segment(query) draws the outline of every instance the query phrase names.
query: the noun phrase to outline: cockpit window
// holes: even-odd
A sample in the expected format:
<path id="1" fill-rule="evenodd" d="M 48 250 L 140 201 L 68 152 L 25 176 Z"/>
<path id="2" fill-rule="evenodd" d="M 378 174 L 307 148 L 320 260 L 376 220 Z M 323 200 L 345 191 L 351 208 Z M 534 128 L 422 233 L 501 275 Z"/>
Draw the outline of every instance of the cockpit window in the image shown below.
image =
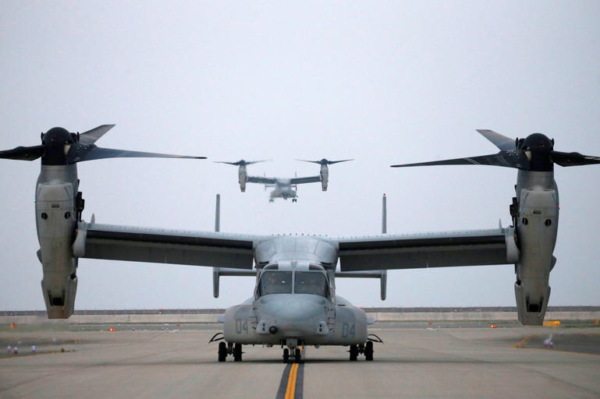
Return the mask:
<path id="1" fill-rule="evenodd" d="M 259 295 L 280 294 L 292 294 L 292 272 L 267 271 L 262 274 L 260 282 L 259 291 Z"/>
<path id="2" fill-rule="evenodd" d="M 323 296 L 327 297 L 327 281 L 323 273 L 315 272 L 296 272 L 295 275 L 295 290 L 294 290 L 296 294 L 310 294 Z"/>

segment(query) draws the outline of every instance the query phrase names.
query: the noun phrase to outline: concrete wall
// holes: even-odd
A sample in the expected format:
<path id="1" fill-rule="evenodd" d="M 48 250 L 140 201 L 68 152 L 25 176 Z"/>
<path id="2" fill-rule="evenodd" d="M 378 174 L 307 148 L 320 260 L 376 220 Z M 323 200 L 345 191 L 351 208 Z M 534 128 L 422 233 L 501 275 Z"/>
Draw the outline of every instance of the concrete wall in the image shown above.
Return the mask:
<path id="1" fill-rule="evenodd" d="M 12 323 L 21 324 L 65 323 L 74 324 L 104 324 L 137 323 L 163 324 L 192 323 L 217 323 L 218 314 L 211 313 L 209 314 L 129 314 L 107 315 L 74 315 L 66 320 L 49 320 L 45 316 L 33 315 L 0 316 L 0 324 L 8 324 Z M 517 321 L 517 312 L 481 311 L 431 312 L 367 312 L 368 317 L 373 317 L 376 321 L 383 322 L 408 321 L 422 321 L 426 322 L 433 321 Z M 548 311 L 545 320 L 561 320 L 565 321 L 582 320 L 595 320 L 600 319 L 600 311 L 562 311 L 552 312 Z"/>

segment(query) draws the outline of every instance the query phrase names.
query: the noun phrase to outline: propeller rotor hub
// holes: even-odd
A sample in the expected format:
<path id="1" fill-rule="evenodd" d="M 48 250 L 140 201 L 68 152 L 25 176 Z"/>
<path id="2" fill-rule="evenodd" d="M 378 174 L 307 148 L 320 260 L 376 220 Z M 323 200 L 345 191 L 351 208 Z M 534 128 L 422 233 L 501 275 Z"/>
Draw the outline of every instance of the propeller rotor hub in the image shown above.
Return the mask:
<path id="1" fill-rule="evenodd" d="M 552 171 L 554 164 L 551 157 L 551 151 L 553 151 L 553 141 L 543 134 L 541 133 L 533 133 L 523 140 L 519 148 L 526 156 L 529 161 L 529 170 L 534 171 Z"/>
<path id="2" fill-rule="evenodd" d="M 46 165 L 66 165 L 66 156 L 72 144 L 76 141 L 71 133 L 65 129 L 60 127 L 56 127 L 49 130 L 42 137 L 42 144 L 47 148 L 42 158 L 42 163 Z"/>

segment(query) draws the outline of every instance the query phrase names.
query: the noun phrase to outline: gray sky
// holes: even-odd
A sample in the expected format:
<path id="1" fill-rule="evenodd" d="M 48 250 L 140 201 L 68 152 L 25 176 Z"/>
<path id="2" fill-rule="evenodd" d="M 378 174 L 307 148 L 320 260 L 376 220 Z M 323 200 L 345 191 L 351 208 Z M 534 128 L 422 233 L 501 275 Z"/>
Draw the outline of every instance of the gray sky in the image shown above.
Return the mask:
<path id="1" fill-rule="evenodd" d="M 379 233 L 381 194 L 388 195 L 388 233 L 403 233 L 490 228 L 511 223 L 508 211 L 516 180 L 516 169 L 462 166 L 393 170 L 390 164 L 490 154 L 498 150 L 474 131 L 485 127 L 515 138 L 539 131 L 556 140 L 556 149 L 600 156 L 600 1 L 475 1 L 405 2 L 397 1 L 265 2 L 131 1 L 40 2 L 4 0 L 0 22 L 0 148 L 39 144 L 39 133 L 58 125 L 80 133 L 107 122 L 118 125 L 97 143 L 103 147 L 207 156 L 210 160 L 100 160 L 79 164 L 80 187 L 86 200 L 85 220 L 94 212 L 98 223 L 199 230 L 213 230 L 215 193 L 222 193 L 222 231 L 253 234 L 310 233 L 347 236 Z M 251 297 L 254 279 L 223 278 L 220 299 L 213 299 L 211 268 L 86 260 L 80 261 L 76 309 L 227 307 Z M 561 216 L 550 305 L 599 305 L 600 259 L 600 166 L 556 169 L 561 198 Z M 515 304 L 513 265 L 390 272 L 387 302 L 380 302 L 378 280 L 338 281 L 338 293 L 359 306 L 487 306 Z M 33 202 L 39 162 L 0 161 L 0 309 L 44 309 Z M 286 177 L 318 174 L 318 165 L 295 162 L 293 158 L 357 159 L 330 168 L 329 192 L 322 193 L 319 184 L 300 186 L 298 204 L 281 201 L 270 204 L 263 187 L 251 184 L 243 194 L 239 191 L 236 168 L 211 162 L 274 158 L 274 162 L 250 166 L 250 174 Z"/>

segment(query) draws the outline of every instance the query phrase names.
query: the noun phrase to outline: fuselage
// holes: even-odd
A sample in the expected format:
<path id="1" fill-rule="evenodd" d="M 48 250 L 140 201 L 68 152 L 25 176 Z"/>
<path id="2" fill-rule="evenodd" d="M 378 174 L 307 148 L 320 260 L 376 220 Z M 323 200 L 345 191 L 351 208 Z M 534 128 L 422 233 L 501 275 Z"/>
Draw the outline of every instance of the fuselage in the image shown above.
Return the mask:
<path id="1" fill-rule="evenodd" d="M 278 179 L 274 187 L 275 187 L 273 191 L 271 191 L 270 196 L 271 199 L 280 198 L 286 199 L 291 198 L 296 198 L 298 193 L 294 189 L 290 183 L 289 179 Z"/>
<path id="2" fill-rule="evenodd" d="M 335 295 L 335 267 L 338 255 L 335 245 L 323 238 L 304 236 L 281 236 L 259 242 L 255 250 L 255 262 L 259 267 L 254 296 L 244 303 L 227 310 L 224 319 L 224 335 L 226 341 L 244 344 L 286 345 L 291 348 L 301 344 L 310 345 L 342 345 L 363 344 L 367 339 L 367 318 L 363 310 L 353 306 L 347 301 Z"/>

